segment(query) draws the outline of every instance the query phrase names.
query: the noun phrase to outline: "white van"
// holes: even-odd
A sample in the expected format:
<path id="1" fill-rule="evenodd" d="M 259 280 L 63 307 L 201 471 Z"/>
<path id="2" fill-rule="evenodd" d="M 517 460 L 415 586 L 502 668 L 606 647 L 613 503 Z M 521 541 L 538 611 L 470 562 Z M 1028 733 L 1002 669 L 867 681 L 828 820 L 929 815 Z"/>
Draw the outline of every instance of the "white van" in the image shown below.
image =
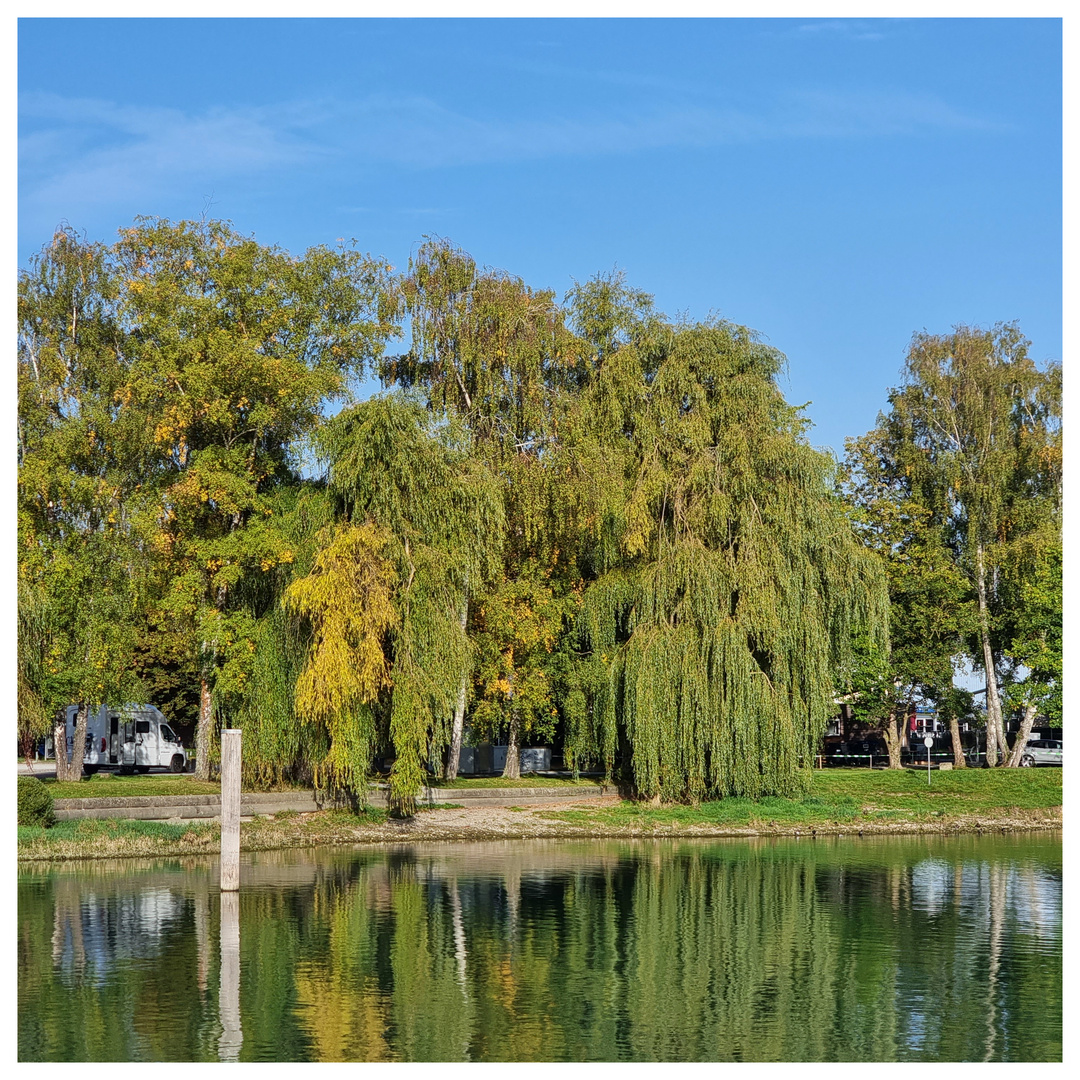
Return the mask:
<path id="1" fill-rule="evenodd" d="M 189 758 L 180 740 L 158 709 L 151 705 L 127 705 L 119 707 L 104 706 L 88 712 L 83 762 L 85 772 L 92 773 L 103 767 L 115 767 L 121 772 L 146 772 L 155 767 L 165 767 L 178 774 L 188 768 Z M 76 720 L 77 706 L 72 705 L 66 708 L 66 726 L 68 755 L 72 753 Z"/>

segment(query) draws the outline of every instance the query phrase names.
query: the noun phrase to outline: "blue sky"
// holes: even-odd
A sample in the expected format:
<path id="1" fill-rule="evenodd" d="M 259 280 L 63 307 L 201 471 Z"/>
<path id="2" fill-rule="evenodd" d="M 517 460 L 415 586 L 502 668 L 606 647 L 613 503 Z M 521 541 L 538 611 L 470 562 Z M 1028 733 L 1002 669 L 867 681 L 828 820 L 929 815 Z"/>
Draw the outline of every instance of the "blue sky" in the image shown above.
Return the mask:
<path id="1" fill-rule="evenodd" d="M 1041 360 L 1061 358 L 1061 22 L 1055 19 L 829 20 L 253 20 L 23 19 L 19 21 L 19 265 L 64 221 L 103 241 L 141 214 L 180 219 L 208 212 L 265 242 L 296 251 L 344 237 L 402 267 L 425 233 L 449 237 L 479 260 L 562 294 L 572 283 L 617 265 L 667 313 L 703 317 L 712 312 L 753 327 L 789 356 L 785 393 L 795 404 L 810 401 L 811 441 L 842 451 L 843 439 L 867 431 L 895 385 L 912 332 L 1016 319 Z"/>

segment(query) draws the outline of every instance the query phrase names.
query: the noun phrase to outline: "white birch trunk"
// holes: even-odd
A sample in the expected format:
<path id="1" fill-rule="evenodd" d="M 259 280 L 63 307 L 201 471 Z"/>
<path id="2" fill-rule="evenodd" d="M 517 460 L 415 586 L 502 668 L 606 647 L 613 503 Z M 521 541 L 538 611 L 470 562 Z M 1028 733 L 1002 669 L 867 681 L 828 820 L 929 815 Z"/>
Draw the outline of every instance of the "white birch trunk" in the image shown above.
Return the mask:
<path id="1" fill-rule="evenodd" d="M 1024 754 L 1036 715 L 1036 705 L 1028 704 L 1025 708 L 1021 726 L 1014 744 L 1011 755 L 1007 763 L 1008 767 L 1018 767 Z"/>
<path id="2" fill-rule="evenodd" d="M 212 702 L 210 689 L 204 676 L 200 681 L 200 703 L 196 734 L 196 777 L 201 780 L 210 780 L 209 750 L 210 746 L 212 715 Z"/>
<path id="3" fill-rule="evenodd" d="M 981 542 L 976 548 L 976 581 L 978 598 L 979 626 L 986 680 L 987 740 L 987 764 L 995 767 L 1005 755 L 1004 737 L 1000 698 L 996 677 L 996 671 L 989 634 L 989 620 L 986 583 L 985 554 Z"/>
<path id="4" fill-rule="evenodd" d="M 463 735 L 463 725 L 466 699 L 468 671 L 463 670 L 453 716 L 449 757 L 446 770 L 446 779 L 451 781 L 457 778 Z M 468 599 L 465 595 L 462 601 L 460 617 L 460 624 L 463 634 L 466 630 L 468 609 Z"/>

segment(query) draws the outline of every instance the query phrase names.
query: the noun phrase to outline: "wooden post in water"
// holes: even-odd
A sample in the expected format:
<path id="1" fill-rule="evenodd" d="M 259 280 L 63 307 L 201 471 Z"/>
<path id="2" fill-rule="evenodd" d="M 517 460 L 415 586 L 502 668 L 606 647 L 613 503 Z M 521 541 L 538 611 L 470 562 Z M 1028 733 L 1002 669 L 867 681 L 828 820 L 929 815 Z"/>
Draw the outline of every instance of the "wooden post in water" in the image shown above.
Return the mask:
<path id="1" fill-rule="evenodd" d="M 222 729 L 221 736 L 222 765 L 221 772 L 221 832 L 220 887 L 222 892 L 238 891 L 240 886 L 240 817 L 241 795 L 241 729 Z"/>

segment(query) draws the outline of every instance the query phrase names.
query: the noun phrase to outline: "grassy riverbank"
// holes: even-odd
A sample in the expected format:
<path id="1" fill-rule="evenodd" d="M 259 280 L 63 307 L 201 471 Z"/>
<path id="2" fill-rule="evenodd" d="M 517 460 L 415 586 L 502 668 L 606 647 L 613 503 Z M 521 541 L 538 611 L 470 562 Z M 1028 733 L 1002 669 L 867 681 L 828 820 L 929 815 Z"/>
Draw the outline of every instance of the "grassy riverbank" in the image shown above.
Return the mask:
<path id="1" fill-rule="evenodd" d="M 1061 826 L 1062 770 L 1056 769 L 934 771 L 928 787 L 925 771 L 820 770 L 814 773 L 810 793 L 797 799 L 726 799 L 694 807 L 678 805 L 652 806 L 611 798 L 587 801 L 572 807 L 533 805 L 526 807 L 445 807 L 421 811 L 411 819 L 395 820 L 375 808 L 357 815 L 342 810 L 305 814 L 287 812 L 242 823 L 241 841 L 244 851 L 348 843 L 398 843 L 419 841 L 543 837 L 632 836 L 697 836 L 971 831 L 981 829 L 1055 828 Z M 50 829 L 19 828 L 18 858 L 36 860 L 216 853 L 220 828 L 213 821 L 175 822 L 88 820 L 61 823 Z M 501 786 L 487 780 L 458 782 L 456 788 Z M 88 782 L 78 792 L 86 793 L 99 785 Z M 143 778 L 143 783 L 156 784 L 166 778 Z M 155 786 L 153 794 L 168 793 Z"/>
<path id="2" fill-rule="evenodd" d="M 157 774 L 124 776 L 108 773 L 98 773 L 77 781 L 58 781 L 49 777 L 43 780 L 54 799 L 151 796 L 202 795 L 220 795 L 220 783 L 216 781 L 201 781 L 190 775 Z"/>
<path id="3" fill-rule="evenodd" d="M 119 775 L 114 773 L 98 773 L 78 781 L 60 781 L 50 778 L 43 779 L 54 799 L 157 795 L 165 796 L 182 795 L 220 795 L 220 781 L 201 781 L 188 774 Z M 574 779 L 530 775 L 517 780 L 509 780 L 498 776 L 457 779 L 453 781 L 435 781 L 432 786 L 439 789 L 492 788 L 504 789 L 523 788 L 550 788 L 562 790 L 575 787 L 590 788 L 600 782 L 599 778 Z"/>

